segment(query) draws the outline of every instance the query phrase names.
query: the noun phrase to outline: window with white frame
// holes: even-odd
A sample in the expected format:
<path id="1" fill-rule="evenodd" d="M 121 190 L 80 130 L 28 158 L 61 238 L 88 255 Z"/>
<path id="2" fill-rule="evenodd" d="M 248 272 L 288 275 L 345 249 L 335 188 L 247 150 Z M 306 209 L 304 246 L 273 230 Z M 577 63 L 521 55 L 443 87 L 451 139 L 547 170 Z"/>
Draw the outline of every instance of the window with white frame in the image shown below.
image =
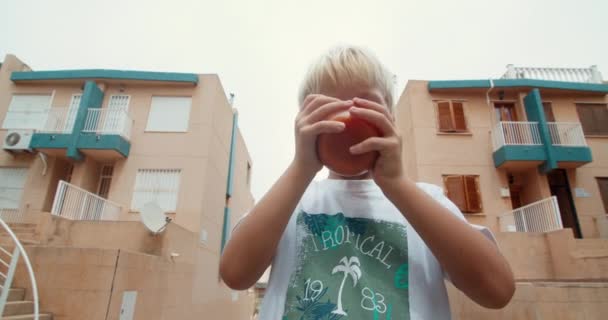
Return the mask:
<path id="1" fill-rule="evenodd" d="M 27 168 L 14 168 L 4 167 L 0 169 L 0 209 L 18 209 L 19 207 L 24 187 L 27 175 Z"/>
<path id="2" fill-rule="evenodd" d="M 46 122 L 51 103 L 52 97 L 51 95 L 42 95 L 13 95 L 6 114 L 2 127 L 4 129 L 41 129 Z"/>
<path id="3" fill-rule="evenodd" d="M 128 113 L 130 99 L 130 95 L 112 95 L 109 99 L 107 109 L 102 112 L 102 117 L 98 121 L 102 122 L 102 130 L 106 132 L 123 132 L 125 123 L 125 118 Z"/>
<path id="4" fill-rule="evenodd" d="M 153 96 L 152 100 L 146 128 L 145 131 L 172 132 L 187 132 L 188 128 L 190 110 L 192 101 L 192 97 L 177 97 Z"/>
<path id="5" fill-rule="evenodd" d="M 131 206 L 131 211 L 139 211 L 147 202 L 154 201 L 166 212 L 176 212 L 181 169 L 139 169 L 137 173 Z"/>

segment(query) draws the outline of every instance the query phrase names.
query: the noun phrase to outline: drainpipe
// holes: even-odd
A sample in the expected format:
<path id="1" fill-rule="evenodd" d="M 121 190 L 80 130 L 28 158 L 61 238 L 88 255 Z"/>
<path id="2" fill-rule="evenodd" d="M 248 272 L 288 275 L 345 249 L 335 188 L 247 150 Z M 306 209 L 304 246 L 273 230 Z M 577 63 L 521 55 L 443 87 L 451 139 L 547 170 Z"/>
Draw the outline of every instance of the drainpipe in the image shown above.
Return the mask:
<path id="1" fill-rule="evenodd" d="M 45 176 L 47 171 L 48 164 L 47 163 L 47 157 L 43 152 L 39 152 L 38 155 L 39 155 L 41 160 L 43 164 L 43 167 L 42 176 Z"/>
<path id="2" fill-rule="evenodd" d="M 493 119 L 493 112 L 494 114 L 493 108 L 491 104 L 490 98 L 490 94 L 494 87 L 493 79 L 489 78 L 490 84 L 490 88 L 487 90 L 486 95 L 486 102 L 489 108 L 491 114 L 491 118 L 490 118 L 492 123 L 495 122 L 491 119 Z"/>

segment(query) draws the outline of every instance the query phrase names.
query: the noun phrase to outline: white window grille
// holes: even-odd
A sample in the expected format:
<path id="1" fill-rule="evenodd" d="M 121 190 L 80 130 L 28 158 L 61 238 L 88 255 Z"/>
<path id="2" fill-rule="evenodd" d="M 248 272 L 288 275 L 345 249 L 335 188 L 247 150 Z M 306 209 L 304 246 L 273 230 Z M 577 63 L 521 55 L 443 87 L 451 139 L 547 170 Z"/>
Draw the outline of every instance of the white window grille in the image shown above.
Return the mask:
<path id="1" fill-rule="evenodd" d="M 151 106 L 146 128 L 146 131 L 173 132 L 187 132 L 188 128 L 190 110 L 192 101 L 191 97 L 168 97 L 154 96 L 152 100 Z"/>
<path id="2" fill-rule="evenodd" d="M 18 209 L 19 207 L 25 184 L 27 175 L 27 168 L 9 168 L 5 167 L 0 169 L 0 209 Z"/>
<path id="3" fill-rule="evenodd" d="M 40 129 L 45 125 L 48 113 L 50 108 L 52 97 L 51 95 L 13 95 L 4 120 L 2 128 L 7 129 Z"/>
<path id="4" fill-rule="evenodd" d="M 166 212 L 174 212 L 176 211 L 181 169 L 139 169 L 137 173 L 131 206 L 131 211 L 139 211 L 148 201 L 154 201 Z"/>
<path id="5" fill-rule="evenodd" d="M 71 133 L 75 122 L 79 107 L 82 95 L 83 94 L 74 94 L 71 99 L 67 114 L 66 124 L 64 130 L 65 133 Z"/>
<path id="6" fill-rule="evenodd" d="M 123 112 L 128 114 L 129 105 L 130 99 L 130 95 L 113 95 L 110 96 L 107 108 L 108 108 L 108 113 L 105 118 L 102 127 L 101 125 L 102 131 L 111 131 L 123 126 L 123 117 L 121 116 Z"/>
<path id="7" fill-rule="evenodd" d="M 100 197 L 107 199 L 108 197 L 110 187 L 112 179 L 113 171 L 113 167 L 112 163 L 107 165 L 103 165 L 101 169 L 100 174 L 98 186 L 97 193 Z"/>

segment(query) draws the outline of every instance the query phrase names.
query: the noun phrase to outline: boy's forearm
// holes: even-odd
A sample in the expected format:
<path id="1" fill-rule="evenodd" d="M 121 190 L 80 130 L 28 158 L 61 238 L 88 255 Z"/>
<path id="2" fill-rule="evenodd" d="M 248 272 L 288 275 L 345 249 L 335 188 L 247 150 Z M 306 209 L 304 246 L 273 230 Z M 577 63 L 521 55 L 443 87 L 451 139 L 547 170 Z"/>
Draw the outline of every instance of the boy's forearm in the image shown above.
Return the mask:
<path id="1" fill-rule="evenodd" d="M 273 186 L 254 207 L 234 231 L 222 254 L 220 265 L 220 273 L 225 282 L 231 287 L 237 289 L 245 289 L 254 284 L 259 278 L 271 262 L 282 234 L 296 206 L 315 174 L 294 162 L 286 170 Z"/>
<path id="2" fill-rule="evenodd" d="M 457 287 L 478 303 L 486 307 L 497 308 L 503 307 L 510 299 L 514 290 L 513 276 L 510 267 L 495 245 L 472 227 L 452 214 L 449 210 L 434 200 L 410 180 L 402 179 L 382 188 L 386 196 L 400 211 L 424 241 Z"/>

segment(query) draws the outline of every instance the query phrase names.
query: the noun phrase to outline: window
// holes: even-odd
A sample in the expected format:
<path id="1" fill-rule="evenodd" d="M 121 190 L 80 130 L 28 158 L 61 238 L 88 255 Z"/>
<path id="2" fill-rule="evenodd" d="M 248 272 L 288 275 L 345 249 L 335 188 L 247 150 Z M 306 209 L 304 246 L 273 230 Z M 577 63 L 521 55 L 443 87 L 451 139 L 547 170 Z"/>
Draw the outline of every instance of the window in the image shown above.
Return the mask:
<path id="1" fill-rule="evenodd" d="M 606 104 L 576 104 L 577 111 L 585 135 L 608 135 L 608 108 Z"/>
<path id="2" fill-rule="evenodd" d="M 97 193 L 100 197 L 107 199 L 108 197 L 110 187 L 113 173 L 113 165 L 109 164 L 111 165 L 103 165 L 101 169 L 100 174 L 98 186 Z"/>
<path id="3" fill-rule="evenodd" d="M 596 177 L 600 192 L 600 194 L 603 204 L 605 213 L 607 213 L 608 215 L 608 177 L 603 177 L 599 178 L 597 178 Z"/>
<path id="4" fill-rule="evenodd" d="M 187 132 L 188 128 L 189 116 L 191 105 L 191 97 L 152 97 L 152 101 L 146 129 L 146 131 L 175 132 Z"/>
<path id="5" fill-rule="evenodd" d="M 517 113 L 516 112 L 515 108 L 515 104 L 511 102 L 495 102 L 494 104 L 494 108 L 497 121 L 518 121 Z"/>
<path id="6" fill-rule="evenodd" d="M 0 169 L 0 209 L 19 209 L 21 199 L 27 175 L 27 168 L 9 168 L 5 167 Z"/>
<path id="7" fill-rule="evenodd" d="M 51 103 L 52 95 L 14 95 L 11 100 L 3 124 L 2 128 L 7 129 L 41 129 L 45 124 Z"/>
<path id="8" fill-rule="evenodd" d="M 180 169 L 140 169 L 137 173 L 131 206 L 131 211 L 139 211 L 147 202 L 154 201 L 166 212 L 176 212 L 180 173 Z"/>
<path id="9" fill-rule="evenodd" d="M 482 207 L 480 190 L 479 185 L 479 176 L 475 175 L 447 175 L 443 177 L 445 186 L 447 191 L 447 197 L 456 204 L 461 211 L 465 213 L 478 213 L 482 212 Z"/>
<path id="10" fill-rule="evenodd" d="M 553 112 L 551 103 L 547 102 L 542 102 L 544 114 L 547 122 L 555 122 L 555 118 Z"/>
<path id="11" fill-rule="evenodd" d="M 463 103 L 459 101 L 436 101 L 437 105 L 438 125 L 440 132 L 466 132 L 467 130 L 464 112 Z"/>
<path id="12" fill-rule="evenodd" d="M 73 128 L 80 104 L 81 98 L 82 98 L 82 94 L 74 94 L 71 99 L 69 107 L 67 113 L 67 117 L 63 131 L 65 133 L 71 133 L 73 129 Z"/>

